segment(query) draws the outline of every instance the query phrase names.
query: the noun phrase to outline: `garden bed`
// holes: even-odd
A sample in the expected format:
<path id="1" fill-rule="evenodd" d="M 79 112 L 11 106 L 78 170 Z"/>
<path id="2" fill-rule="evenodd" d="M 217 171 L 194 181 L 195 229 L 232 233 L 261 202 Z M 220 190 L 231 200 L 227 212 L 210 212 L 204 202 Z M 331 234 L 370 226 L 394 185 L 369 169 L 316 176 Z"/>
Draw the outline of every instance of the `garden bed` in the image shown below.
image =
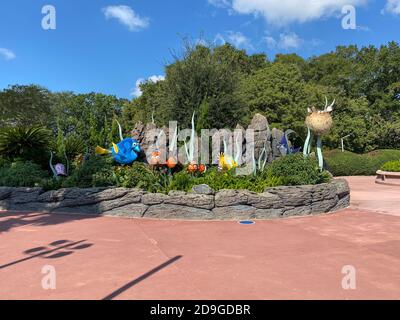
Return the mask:
<path id="1" fill-rule="evenodd" d="M 232 220 L 255 219 L 267 219 L 316 214 L 331 212 L 348 207 L 350 202 L 350 192 L 347 182 L 342 179 L 336 179 L 329 183 L 301 186 L 287 186 L 268 188 L 262 193 L 258 193 L 245 190 L 222 190 L 215 192 L 206 185 L 195 185 L 190 192 L 178 191 L 171 191 L 167 194 L 146 192 L 138 189 L 122 188 L 68 188 L 51 191 L 46 191 L 41 188 L 26 188 L 0 187 L 0 210 L 23 211 L 119 216 L 139 218 L 176 219 L 201 220 Z"/>

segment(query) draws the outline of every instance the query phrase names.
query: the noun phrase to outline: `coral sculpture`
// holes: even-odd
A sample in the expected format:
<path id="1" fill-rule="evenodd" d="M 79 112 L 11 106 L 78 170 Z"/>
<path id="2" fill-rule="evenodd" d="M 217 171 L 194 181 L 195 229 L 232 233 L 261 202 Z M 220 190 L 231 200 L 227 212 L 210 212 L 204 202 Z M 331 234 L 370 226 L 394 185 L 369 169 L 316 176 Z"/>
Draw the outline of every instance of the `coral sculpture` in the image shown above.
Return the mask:
<path id="1" fill-rule="evenodd" d="M 331 113 L 333 111 L 333 107 L 335 103 L 335 99 L 328 107 L 328 100 L 326 97 L 326 102 L 324 110 L 322 111 L 315 108 L 308 108 L 308 115 L 306 118 L 305 123 L 308 129 L 308 134 L 305 143 L 303 151 L 304 155 L 307 156 L 311 153 L 311 147 L 314 134 L 317 138 L 317 155 L 320 169 L 323 170 L 322 138 L 322 136 L 328 133 L 333 125 L 333 121 Z"/>

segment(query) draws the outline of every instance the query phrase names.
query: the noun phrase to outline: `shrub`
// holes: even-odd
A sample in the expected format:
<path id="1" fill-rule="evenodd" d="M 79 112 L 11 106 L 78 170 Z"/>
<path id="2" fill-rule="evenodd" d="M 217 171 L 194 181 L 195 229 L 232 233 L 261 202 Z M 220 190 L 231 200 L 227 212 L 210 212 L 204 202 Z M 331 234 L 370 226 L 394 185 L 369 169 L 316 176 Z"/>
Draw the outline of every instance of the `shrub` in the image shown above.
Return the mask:
<path id="1" fill-rule="evenodd" d="M 31 162 L 24 162 L 18 161 L 4 166 L 0 168 L 0 186 L 21 187 L 33 187 L 39 185 L 44 178 L 48 177 L 48 173 L 42 170 L 40 166 Z"/>
<path id="2" fill-rule="evenodd" d="M 43 179 L 39 184 L 39 186 L 43 188 L 45 191 L 56 190 L 61 188 L 63 183 L 62 179 L 56 179 L 53 177 L 51 178 Z"/>
<path id="3" fill-rule="evenodd" d="M 46 128 L 40 127 L 12 127 L 4 129 L 0 133 L 0 154 L 4 157 L 12 160 L 21 159 L 27 161 L 32 161 L 38 163 L 44 163 L 48 156 L 47 150 L 50 139 L 50 133 Z"/>
<path id="4" fill-rule="evenodd" d="M 8 165 L 9 165 L 9 161 L 6 159 L 2 157 L 0 157 L 0 168 L 4 167 Z"/>
<path id="5" fill-rule="evenodd" d="M 74 169 L 72 173 L 68 178 L 63 181 L 63 187 L 78 187 L 85 188 L 97 186 L 101 186 L 100 185 L 95 185 L 95 182 L 99 184 L 99 175 L 107 175 L 112 169 L 112 163 L 109 158 L 98 156 L 92 156 L 83 162 L 83 164 Z M 110 183 L 107 183 L 106 186 L 113 185 L 115 181 L 110 181 Z"/>
<path id="6" fill-rule="evenodd" d="M 328 166 L 328 170 L 335 176 L 348 176 L 371 175 L 375 175 L 376 171 L 381 168 L 383 164 L 387 162 L 400 159 L 400 150 L 378 150 L 365 154 L 356 154 L 348 151 L 342 152 L 339 150 L 333 150 L 325 153 L 325 158 Z"/>
<path id="7" fill-rule="evenodd" d="M 330 181 L 329 173 L 325 172 L 321 172 L 315 158 L 308 157 L 304 157 L 303 154 L 290 154 L 273 162 L 264 173 L 268 177 L 280 177 L 282 185 L 312 185 Z"/>
<path id="8" fill-rule="evenodd" d="M 381 170 L 391 172 L 400 172 L 400 160 L 395 160 L 397 161 L 390 161 L 384 164 L 381 168 Z"/>
<path id="9" fill-rule="evenodd" d="M 157 192 L 157 184 L 159 179 L 159 174 L 153 172 L 151 168 L 147 165 L 143 163 L 138 162 L 134 162 L 131 166 L 123 166 L 115 168 L 115 174 L 118 186 L 129 188 L 138 188 L 153 192 Z"/>

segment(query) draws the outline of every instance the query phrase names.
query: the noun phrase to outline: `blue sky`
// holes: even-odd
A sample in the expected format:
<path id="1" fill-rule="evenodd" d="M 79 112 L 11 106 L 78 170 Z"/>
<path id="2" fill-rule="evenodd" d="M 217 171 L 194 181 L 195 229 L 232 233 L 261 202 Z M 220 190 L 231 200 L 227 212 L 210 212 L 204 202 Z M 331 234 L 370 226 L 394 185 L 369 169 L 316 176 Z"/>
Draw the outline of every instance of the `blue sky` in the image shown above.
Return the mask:
<path id="1" fill-rule="evenodd" d="M 276 53 L 295 53 L 307 57 L 331 51 L 338 45 L 356 44 L 360 46 L 385 44 L 389 41 L 399 41 L 400 19 L 400 0 L 186 0 L 127 0 L 123 1 L 101 0 L 86 1 L 70 0 L 2 0 L 0 4 L 0 90 L 11 84 L 40 84 L 54 91 L 74 91 L 80 93 L 95 91 L 127 98 L 141 93 L 134 89 L 139 80 L 151 78 L 155 82 L 163 77 L 165 64 L 172 61 L 171 51 L 181 52 L 182 38 L 187 37 L 196 42 L 200 38 L 219 44 L 228 41 L 250 53 L 265 52 L 271 60 Z M 342 29 L 343 5 L 353 5 L 356 10 L 357 27 L 354 31 Z M 46 5 L 52 5 L 56 10 L 56 30 L 46 30 L 42 29 L 42 8 Z"/>

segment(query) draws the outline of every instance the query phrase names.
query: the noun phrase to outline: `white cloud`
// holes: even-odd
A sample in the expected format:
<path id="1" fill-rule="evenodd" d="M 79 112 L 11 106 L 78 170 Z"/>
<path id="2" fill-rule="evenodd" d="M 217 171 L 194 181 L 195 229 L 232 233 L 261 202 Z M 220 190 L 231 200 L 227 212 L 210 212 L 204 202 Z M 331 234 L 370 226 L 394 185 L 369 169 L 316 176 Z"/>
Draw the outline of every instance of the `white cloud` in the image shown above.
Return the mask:
<path id="1" fill-rule="evenodd" d="M 226 8 L 230 6 L 230 1 L 228 0 L 208 0 L 208 3 L 216 7 L 221 8 Z"/>
<path id="2" fill-rule="evenodd" d="M 383 11 L 386 12 L 388 12 L 394 14 L 400 15 L 400 0 L 387 0 L 387 2 Z"/>
<path id="3" fill-rule="evenodd" d="M 218 33 L 215 37 L 214 39 L 214 43 L 217 45 L 224 45 L 226 42 L 225 38 L 224 37 L 224 36 Z"/>
<path id="4" fill-rule="evenodd" d="M 8 49 L 4 48 L 0 48 L 0 56 L 1 56 L 6 60 L 12 60 L 16 58 L 16 57 L 15 53 Z"/>
<path id="5" fill-rule="evenodd" d="M 229 32 L 228 33 L 228 39 L 235 47 L 240 48 L 250 48 L 252 47 L 251 42 L 247 37 L 240 32 L 235 32 L 231 31 Z"/>
<path id="6" fill-rule="evenodd" d="M 128 6 L 122 5 L 117 6 L 110 6 L 103 8 L 104 16 L 105 14 L 106 19 L 110 19 L 114 18 L 118 20 L 122 24 L 128 27 L 130 31 L 138 31 L 141 29 L 148 27 L 149 23 L 149 18 L 143 18 L 136 14 L 132 8 Z"/>
<path id="7" fill-rule="evenodd" d="M 146 79 L 142 78 L 137 79 L 135 85 L 135 87 L 131 93 L 132 96 L 139 97 L 142 95 L 142 92 L 139 86 L 147 81 L 155 83 L 165 80 L 165 76 L 161 75 L 153 75 Z"/>
<path id="8" fill-rule="evenodd" d="M 334 15 L 341 12 L 342 6 L 347 5 L 360 6 L 366 4 L 369 0 L 230 0 L 230 9 L 240 14 L 253 14 L 257 16 L 262 16 L 271 24 L 281 26 L 296 22 L 298 23 L 302 23 Z M 390 0 L 394 1 L 398 2 L 398 0 Z M 209 0 L 210 3 L 214 2 Z"/>
<path id="9" fill-rule="evenodd" d="M 225 45 L 227 41 L 228 42 L 237 48 L 247 49 L 251 49 L 253 50 L 254 48 L 250 39 L 240 32 L 228 31 L 227 33 L 223 35 L 224 34 L 219 33 L 215 36 L 214 41 L 213 41 L 215 45 Z"/>
<path id="10" fill-rule="evenodd" d="M 264 37 L 264 41 L 265 41 L 268 47 L 273 49 L 277 48 L 286 50 L 295 49 L 299 48 L 304 42 L 304 40 L 300 38 L 297 34 L 293 33 L 281 33 L 278 40 L 274 39 L 273 37 L 269 36 Z"/>

